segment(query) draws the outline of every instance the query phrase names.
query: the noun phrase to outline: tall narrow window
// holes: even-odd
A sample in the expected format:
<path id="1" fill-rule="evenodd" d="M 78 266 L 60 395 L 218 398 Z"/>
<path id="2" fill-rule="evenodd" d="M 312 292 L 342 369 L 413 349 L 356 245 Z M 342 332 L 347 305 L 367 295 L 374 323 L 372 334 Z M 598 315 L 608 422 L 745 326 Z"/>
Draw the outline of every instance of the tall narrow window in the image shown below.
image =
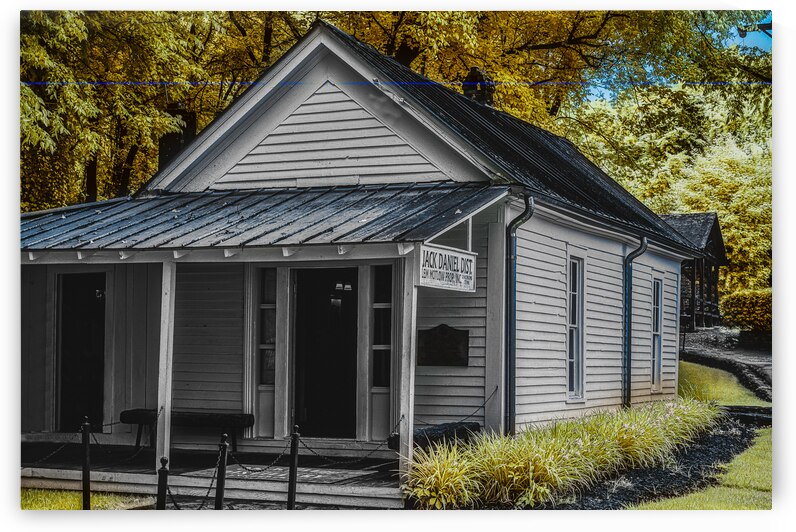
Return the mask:
<path id="1" fill-rule="evenodd" d="M 663 284 L 661 279 L 654 279 L 653 284 L 652 333 L 651 368 L 651 386 L 653 390 L 660 390 L 661 386 L 662 356 L 661 332 L 662 312 L 662 292 Z"/>
<path id="2" fill-rule="evenodd" d="M 373 267 L 374 288 L 373 293 L 373 331 L 372 348 L 373 352 L 372 375 L 372 387 L 390 387 L 390 373 L 392 342 L 392 266 L 387 265 Z"/>
<path id="3" fill-rule="evenodd" d="M 258 349 L 259 371 L 259 385 L 273 385 L 275 381 L 275 344 L 276 322 L 276 268 L 262 268 L 260 272 L 260 283 L 258 313 Z"/>
<path id="4" fill-rule="evenodd" d="M 583 398 L 583 347 L 582 343 L 583 325 L 583 260 L 574 257 L 569 259 L 568 286 L 568 291 L 567 360 L 568 394 L 570 398 Z"/>

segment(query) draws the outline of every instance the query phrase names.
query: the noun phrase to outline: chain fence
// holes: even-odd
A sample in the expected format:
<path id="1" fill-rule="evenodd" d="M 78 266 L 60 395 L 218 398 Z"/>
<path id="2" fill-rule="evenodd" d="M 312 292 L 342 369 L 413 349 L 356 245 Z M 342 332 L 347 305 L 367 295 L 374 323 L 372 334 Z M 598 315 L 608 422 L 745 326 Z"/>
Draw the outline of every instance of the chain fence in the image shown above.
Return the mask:
<path id="1" fill-rule="evenodd" d="M 313 455 L 332 465 L 351 465 L 362 462 L 368 459 L 388 444 L 388 440 L 386 439 L 380 442 L 378 446 L 363 456 L 355 459 L 347 460 L 338 460 L 323 455 L 310 447 L 303 438 L 299 437 L 299 443 L 308 451 Z M 394 433 L 398 428 L 404 419 L 404 415 L 401 416 L 390 432 L 390 434 Z"/>
<path id="2" fill-rule="evenodd" d="M 166 489 L 169 497 L 173 505 L 176 510 L 183 510 L 177 502 L 169 487 L 167 487 Z"/>
<path id="3" fill-rule="evenodd" d="M 219 448 L 219 452 L 211 479 L 210 484 L 205 494 L 202 499 L 201 505 L 196 510 L 202 510 L 206 505 L 214 486 L 220 463 L 222 456 L 222 450 Z"/>
<path id="4" fill-rule="evenodd" d="M 462 418 L 450 423 L 461 423 L 471 418 L 477 414 L 480 410 L 484 409 L 486 405 L 492 398 L 498 390 L 498 386 L 496 386 L 492 392 L 484 401 L 481 405 L 476 408 L 473 412 L 466 416 Z M 431 426 L 437 425 L 437 423 L 433 423 L 427 422 L 420 420 L 415 417 L 415 423 L 420 425 Z"/>
<path id="5" fill-rule="evenodd" d="M 233 451 L 229 451 L 229 455 L 232 460 L 236 464 L 244 470 L 251 473 L 259 473 L 264 472 L 274 467 L 279 461 L 279 460 L 285 456 L 290 447 L 290 441 L 288 440 L 285 446 L 276 458 L 272 462 L 267 465 L 263 467 L 255 467 L 247 466 L 240 462 Z"/>
<path id="6" fill-rule="evenodd" d="M 79 440 L 80 432 L 78 431 L 74 433 L 70 433 L 70 438 L 59 446 L 53 451 L 49 453 L 43 457 L 24 467 L 34 467 L 43 463 L 55 456 L 65 449 L 68 445 L 80 443 Z"/>
<path id="7" fill-rule="evenodd" d="M 98 470 L 109 469 L 132 462 L 136 458 L 145 450 L 145 446 L 140 446 L 130 455 L 115 462 L 95 468 Z M 105 452 L 106 456 L 110 456 L 113 452 L 113 449 L 108 448 L 108 446 L 100 443 L 94 432 L 91 432 L 91 437 L 93 441 L 99 448 L 101 450 Z M 116 421 L 108 423 L 102 425 L 103 428 L 110 427 L 120 424 L 122 421 Z M 154 423 L 157 424 L 164 409 L 162 406 L 157 413 Z"/>

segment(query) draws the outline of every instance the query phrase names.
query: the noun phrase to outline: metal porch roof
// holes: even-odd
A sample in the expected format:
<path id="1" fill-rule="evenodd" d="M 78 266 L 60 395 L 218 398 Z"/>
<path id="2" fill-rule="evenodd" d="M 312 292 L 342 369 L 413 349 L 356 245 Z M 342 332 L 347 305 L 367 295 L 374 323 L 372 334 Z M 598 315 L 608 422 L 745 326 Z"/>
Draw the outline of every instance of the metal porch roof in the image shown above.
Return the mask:
<path id="1" fill-rule="evenodd" d="M 400 242 L 424 241 L 467 218 L 470 214 L 507 194 L 509 186 L 437 183 L 433 184 L 401 184 L 279 189 L 244 192 L 211 192 L 168 194 L 155 197 L 124 198 L 23 215 L 21 221 L 21 250 L 180 249 Z"/>

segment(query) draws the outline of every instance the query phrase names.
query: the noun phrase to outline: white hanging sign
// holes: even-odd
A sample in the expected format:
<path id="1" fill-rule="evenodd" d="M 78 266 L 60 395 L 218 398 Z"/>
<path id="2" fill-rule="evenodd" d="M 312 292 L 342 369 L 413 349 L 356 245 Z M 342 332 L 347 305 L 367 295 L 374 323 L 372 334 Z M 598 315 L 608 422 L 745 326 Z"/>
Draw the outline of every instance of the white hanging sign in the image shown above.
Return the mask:
<path id="1" fill-rule="evenodd" d="M 419 257 L 420 262 L 419 269 L 419 286 L 466 292 L 475 292 L 476 258 L 478 254 L 470 252 L 421 243 Z"/>

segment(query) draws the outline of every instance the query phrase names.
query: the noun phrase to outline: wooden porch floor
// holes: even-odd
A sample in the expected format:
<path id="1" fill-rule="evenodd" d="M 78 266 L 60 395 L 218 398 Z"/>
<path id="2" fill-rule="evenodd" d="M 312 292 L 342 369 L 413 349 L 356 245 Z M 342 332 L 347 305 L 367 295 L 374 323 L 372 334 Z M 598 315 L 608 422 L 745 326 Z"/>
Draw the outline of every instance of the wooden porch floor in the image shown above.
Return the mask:
<path id="1" fill-rule="evenodd" d="M 299 454 L 297 497 L 298 506 L 317 505 L 353 508 L 402 508 L 403 504 L 397 471 L 398 460 L 366 459 L 353 463 L 331 463 L 322 457 Z M 136 451 L 132 446 L 94 445 L 91 450 L 92 490 L 156 494 L 155 455 L 153 449 L 146 448 Z M 230 453 L 227 469 L 225 498 L 240 501 L 285 502 L 287 497 L 288 456 L 255 453 Z M 82 450 L 80 444 L 69 444 L 49 458 L 62 444 L 35 442 L 24 442 L 22 446 L 22 486 L 29 487 L 79 489 Z M 173 495 L 180 497 L 204 497 L 211 483 L 218 454 L 205 451 L 173 450 L 171 454 L 169 485 Z M 335 458 L 336 462 L 345 462 L 353 459 Z M 210 495 L 212 507 L 213 488 Z"/>

